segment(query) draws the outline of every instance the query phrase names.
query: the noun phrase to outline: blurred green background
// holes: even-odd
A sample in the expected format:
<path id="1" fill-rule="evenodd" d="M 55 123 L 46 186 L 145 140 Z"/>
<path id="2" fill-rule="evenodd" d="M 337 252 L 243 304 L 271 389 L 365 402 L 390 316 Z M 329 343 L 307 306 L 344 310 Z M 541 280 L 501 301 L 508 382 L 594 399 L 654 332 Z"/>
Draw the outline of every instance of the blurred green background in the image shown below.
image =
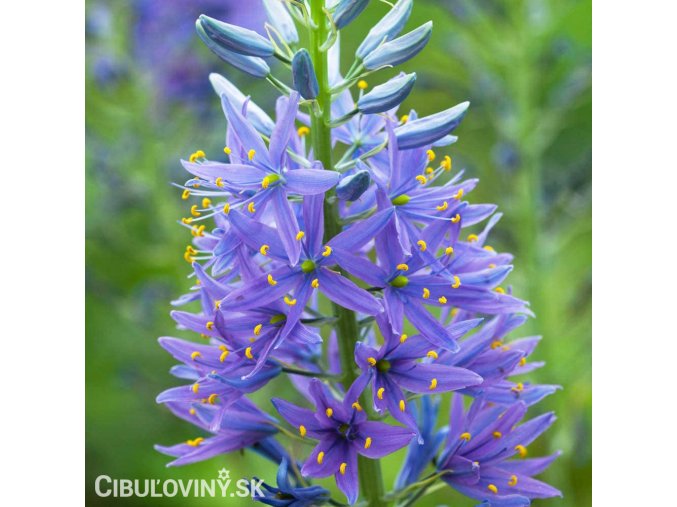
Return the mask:
<path id="1" fill-rule="evenodd" d="M 206 76 L 219 71 L 240 85 L 260 105 L 272 110 L 274 95 L 266 84 L 247 79 L 200 47 L 193 33 L 193 21 L 200 12 L 254 27 L 262 25 L 263 14 L 258 1 L 173 0 L 87 1 L 87 83 L 86 116 L 87 139 L 86 300 L 86 483 L 88 504 L 216 505 L 225 501 L 206 498 L 122 499 L 100 498 L 94 494 L 94 479 L 102 473 L 117 478 L 212 479 L 223 465 L 232 470 L 232 476 L 274 479 L 274 466 L 255 455 L 240 453 L 181 468 L 165 468 L 169 458 L 153 451 L 153 443 L 171 444 L 197 436 L 196 430 L 154 403 L 156 394 L 177 382 L 167 373 L 173 361 L 156 343 L 157 336 L 178 335 L 168 314 L 170 300 L 186 290 L 188 267 L 181 258 L 188 236 L 175 222 L 185 213 L 185 205 L 169 182 L 186 180 L 177 160 L 200 148 L 211 154 L 222 148 L 225 123 Z M 451 148 L 455 168 L 465 167 L 468 175 L 482 180 L 470 197 L 473 202 L 496 202 L 505 215 L 493 233 L 492 246 L 515 253 L 515 270 L 510 279 L 518 295 L 529 298 L 536 315 L 526 332 L 545 336 L 534 357 L 549 364 L 531 377 L 536 381 L 561 384 L 564 390 L 546 399 L 532 411 L 557 410 L 558 423 L 533 446 L 534 453 L 563 449 L 564 455 L 541 477 L 564 491 L 565 497 L 534 504 L 583 507 L 591 502 L 591 0 L 462 0 L 416 1 L 409 27 L 433 18 L 434 36 L 426 49 L 402 69 L 419 73 L 416 88 L 403 106 L 425 115 L 468 99 L 472 110 L 458 131 L 461 140 Z M 345 64 L 370 25 L 385 12 L 385 6 L 375 0 L 342 37 Z M 420 505 L 470 506 L 474 504 L 444 487 Z M 384 461 L 386 485 L 393 484 L 403 453 Z M 266 409 L 268 390 L 256 397 Z M 228 499 L 229 506 L 243 501 Z"/>

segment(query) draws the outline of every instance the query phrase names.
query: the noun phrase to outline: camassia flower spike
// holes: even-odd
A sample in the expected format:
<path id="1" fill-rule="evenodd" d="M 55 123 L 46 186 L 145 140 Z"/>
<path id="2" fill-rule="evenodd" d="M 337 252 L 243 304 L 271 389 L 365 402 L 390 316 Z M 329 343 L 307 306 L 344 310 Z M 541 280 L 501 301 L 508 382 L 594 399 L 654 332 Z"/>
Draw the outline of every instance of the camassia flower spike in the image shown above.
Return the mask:
<path id="1" fill-rule="evenodd" d="M 157 396 L 157 401 L 198 430 L 180 444 L 155 447 L 172 458 L 170 465 L 185 465 L 242 450 L 274 462 L 278 477 L 267 477 L 253 500 L 278 507 L 356 504 L 370 507 L 426 505 L 430 485 L 448 486 L 488 507 L 528 506 L 532 500 L 560 495 L 558 490 L 534 478 L 556 459 L 557 451 L 544 458 L 528 458 L 528 446 L 555 421 L 549 413 L 522 422 L 529 408 L 560 387 L 530 382 L 529 374 L 544 364 L 531 358 L 541 337 L 511 337 L 534 314 L 509 284 L 513 256 L 492 246 L 489 239 L 501 216 L 494 204 L 470 202 L 478 180 L 457 169 L 453 142 L 468 109 L 468 101 L 423 117 L 402 106 L 413 91 L 417 75 L 387 70 L 415 57 L 433 38 L 432 21 L 403 34 L 415 1 L 399 0 L 362 37 L 352 63 L 343 70 L 339 56 L 342 31 L 366 9 L 368 0 L 262 0 L 269 21 L 258 33 L 202 15 L 196 22 L 197 35 L 220 59 L 249 75 L 266 80 L 279 95 L 272 115 L 220 73 L 209 76 L 226 118 L 224 146 L 196 149 L 181 162 L 189 175 L 179 188 L 187 209 L 178 222 L 191 236 L 180 256 L 189 264 L 187 292 L 174 300 L 171 316 L 182 333 L 194 333 L 195 339 L 164 336 L 158 342 L 178 363 L 169 370 L 179 382 Z M 402 467 L 395 484 L 383 484 L 380 459 L 398 452 Z M 453 395 L 450 423 L 437 425 L 439 405 Z M 277 389 L 271 404 L 262 400 L 262 388 Z M 298 393 L 283 388 L 291 382 Z"/>

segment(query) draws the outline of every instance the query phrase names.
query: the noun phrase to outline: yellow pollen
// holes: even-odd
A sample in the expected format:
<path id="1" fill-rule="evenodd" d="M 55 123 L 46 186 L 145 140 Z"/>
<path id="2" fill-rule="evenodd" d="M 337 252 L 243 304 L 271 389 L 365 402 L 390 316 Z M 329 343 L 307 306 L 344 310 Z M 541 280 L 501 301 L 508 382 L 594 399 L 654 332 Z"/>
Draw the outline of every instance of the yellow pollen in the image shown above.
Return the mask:
<path id="1" fill-rule="evenodd" d="M 408 115 L 403 115 L 400 117 L 400 121 L 402 124 L 407 123 L 408 119 L 409 119 Z"/>
<path id="2" fill-rule="evenodd" d="M 479 237 L 478 236 L 474 234 L 470 234 L 469 236 L 468 234 L 467 240 L 470 242 L 474 242 L 478 241 Z"/>
<path id="3" fill-rule="evenodd" d="M 212 330 L 214 326 L 214 322 L 212 321 L 208 321 L 205 326 L 208 330 Z"/>
<path id="4" fill-rule="evenodd" d="M 458 213 L 453 217 L 451 218 L 451 222 L 454 223 L 458 223 L 460 221 L 461 217 Z"/>
<path id="5" fill-rule="evenodd" d="M 453 196 L 454 199 L 459 200 L 463 197 L 464 193 L 464 191 L 462 188 L 458 190 Z"/>
<path id="6" fill-rule="evenodd" d="M 259 250 L 260 254 L 266 256 L 268 253 L 270 246 L 266 244 L 265 244 L 261 246 Z"/>
<path id="7" fill-rule="evenodd" d="M 404 412 L 406 407 L 405 405 L 405 401 L 403 399 L 399 401 L 399 407 L 400 411 Z"/>
<path id="8" fill-rule="evenodd" d="M 317 279 L 313 279 L 311 283 L 311 287 L 317 289 L 319 286 L 319 279 L 315 278 Z"/>
<path id="9" fill-rule="evenodd" d="M 461 434 L 459 438 L 462 440 L 467 441 L 468 441 L 471 439 L 471 435 L 469 432 L 465 432 Z"/>
<path id="10" fill-rule="evenodd" d="M 459 308 L 453 308 L 451 312 L 450 312 L 452 317 L 456 317 L 456 314 L 457 316 L 459 312 Z"/>
<path id="11" fill-rule="evenodd" d="M 496 292 L 500 294 L 505 294 L 505 290 L 501 287 L 497 287 L 493 290 Z"/>
<path id="12" fill-rule="evenodd" d="M 425 185 L 427 182 L 428 181 L 426 177 L 422 175 L 418 175 L 414 178 L 422 185 Z"/>
<path id="13" fill-rule="evenodd" d="M 383 396 L 385 389 L 384 387 L 380 387 L 377 392 L 377 396 L 379 400 L 383 400 Z"/>
<path id="14" fill-rule="evenodd" d="M 230 207 L 230 203 L 226 203 L 223 208 L 223 210 L 224 214 L 228 215 L 230 211 L 231 205 Z"/>
<path id="15" fill-rule="evenodd" d="M 201 357 L 202 354 L 198 351 L 195 351 L 191 353 L 191 359 L 194 360 L 198 357 Z"/>
<path id="16" fill-rule="evenodd" d="M 301 241 L 304 237 L 305 236 L 305 232 L 303 231 L 299 231 L 296 235 L 296 237 L 295 237 L 297 241 Z"/>
<path id="17" fill-rule="evenodd" d="M 256 338 L 252 337 L 250 337 L 249 340 L 252 344 L 253 343 L 256 341 Z"/>
<path id="18" fill-rule="evenodd" d="M 300 425 L 299 428 L 299 433 L 301 437 L 305 437 L 306 433 L 307 435 L 307 430 L 305 426 L 304 425 Z"/>
<path id="19" fill-rule="evenodd" d="M 431 350 L 426 353 L 427 357 L 434 359 L 438 359 L 438 355 L 436 351 L 432 350 Z"/>
<path id="20" fill-rule="evenodd" d="M 428 299 L 430 296 L 430 290 L 427 288 L 423 288 L 423 292 L 422 296 L 424 299 Z"/>
<path id="21" fill-rule="evenodd" d="M 365 449 L 369 449 L 370 448 L 372 443 L 372 439 L 371 437 L 367 437 L 365 440 L 364 447 Z"/>
<path id="22" fill-rule="evenodd" d="M 202 202 L 201 203 L 203 208 L 208 208 L 211 204 L 212 203 L 210 199 L 208 198 L 203 198 Z"/>
<path id="23" fill-rule="evenodd" d="M 254 157 L 256 153 L 255 149 L 250 149 L 247 154 L 248 158 L 250 161 L 253 160 Z"/>
<path id="24" fill-rule="evenodd" d="M 439 211 L 446 211 L 444 210 L 448 209 L 448 202 L 446 201 L 442 201 L 444 202 L 440 205 L 436 206 L 436 209 Z"/>
<path id="25" fill-rule="evenodd" d="M 434 169 L 431 167 L 427 167 L 425 173 L 426 171 L 426 174 L 430 175 L 434 174 Z M 429 175 L 429 179 L 431 178 Z"/>
<path id="26" fill-rule="evenodd" d="M 526 357 L 522 357 L 519 362 L 519 366 L 524 366 L 527 362 L 527 361 Z"/>
<path id="27" fill-rule="evenodd" d="M 294 306 L 297 302 L 297 300 L 295 299 L 289 298 L 289 296 L 285 296 L 284 298 L 284 302 L 288 305 L 290 306 Z"/>
<path id="28" fill-rule="evenodd" d="M 245 356 L 249 359 L 251 360 L 255 358 L 253 357 L 252 352 L 252 347 L 247 347 L 245 350 Z"/>
<path id="29" fill-rule="evenodd" d="M 496 268 L 496 264 L 492 263 L 487 266 L 489 267 L 487 268 L 492 269 Z"/>
<path id="30" fill-rule="evenodd" d="M 483 246 L 484 250 L 491 252 L 495 252 L 495 249 L 492 247 L 488 245 Z"/>
<path id="31" fill-rule="evenodd" d="M 461 286 L 461 282 L 459 277 L 455 275 L 453 277 L 453 282 L 451 286 L 452 288 L 456 289 L 460 287 Z"/>
<path id="32" fill-rule="evenodd" d="M 515 449 L 517 451 L 521 458 L 524 458 L 528 454 L 527 449 L 526 447 L 520 444 L 520 445 L 515 446 L 514 450 Z"/>
<path id="33" fill-rule="evenodd" d="M 367 360 L 367 361 L 370 365 L 371 366 L 375 366 L 377 362 L 377 360 L 373 357 L 369 357 Z"/>
<path id="34" fill-rule="evenodd" d="M 195 415 L 196 414 L 196 410 L 194 408 L 190 408 L 189 412 L 191 415 Z"/>
<path id="35" fill-rule="evenodd" d="M 223 149 L 223 151 L 226 155 L 230 155 L 232 152 L 231 148 L 230 148 L 227 146 L 226 145 Z"/>
<path id="36" fill-rule="evenodd" d="M 325 455 L 326 454 L 322 451 L 318 453 L 317 458 L 317 462 L 318 464 L 322 464 Z"/>
<path id="37" fill-rule="evenodd" d="M 267 278 L 269 285 L 273 286 L 277 285 L 277 280 L 276 282 L 271 274 L 268 274 Z"/>
<path id="38" fill-rule="evenodd" d="M 210 397 L 207 398 L 207 402 L 212 405 L 216 403 L 215 402 L 218 396 L 218 394 L 214 393 L 208 396 Z"/>
<path id="39" fill-rule="evenodd" d="M 190 217 L 186 218 L 185 217 L 181 219 L 181 222 L 185 224 L 189 224 L 194 220 Z"/>
<path id="40" fill-rule="evenodd" d="M 423 240 L 419 240 L 418 239 L 417 244 L 422 252 L 427 250 L 427 243 Z"/>
<path id="41" fill-rule="evenodd" d="M 495 494 L 499 493 L 498 492 L 498 488 L 493 484 L 489 484 L 487 487 L 488 490 Z"/>
<path id="42" fill-rule="evenodd" d="M 186 251 L 183 257 L 185 261 L 192 264 L 195 260 L 195 258 L 190 255 L 190 252 Z"/>
<path id="43" fill-rule="evenodd" d="M 504 345 L 502 348 L 503 351 L 507 351 L 510 350 L 510 346 L 508 345 Z"/>
<path id="44" fill-rule="evenodd" d="M 363 410 L 360 404 L 356 401 L 350 406 L 356 410 L 361 412 Z"/>
<path id="45" fill-rule="evenodd" d="M 191 185 L 195 188 L 199 188 L 200 187 L 200 183 L 198 182 L 196 182 Z"/>
<path id="46" fill-rule="evenodd" d="M 197 394 L 199 389 L 199 385 L 200 384 L 196 383 L 192 385 L 191 389 L 194 394 Z"/>
<path id="47" fill-rule="evenodd" d="M 341 474 L 341 475 L 345 475 L 346 470 L 347 466 L 347 463 L 344 462 L 340 464 L 339 470 Z"/>
<path id="48" fill-rule="evenodd" d="M 267 176 L 262 179 L 261 185 L 263 189 L 267 189 L 269 186 L 270 182 L 270 178 Z"/>
<path id="49" fill-rule="evenodd" d="M 248 204 L 247 209 L 252 214 L 256 212 L 254 203 L 253 201 Z"/>
<path id="50" fill-rule="evenodd" d="M 443 167 L 445 171 L 450 171 L 452 167 L 452 161 L 450 156 L 446 155 L 441 163 L 441 167 Z"/>
<path id="51" fill-rule="evenodd" d="M 427 157 L 429 161 L 431 161 L 435 160 L 436 156 L 435 152 L 431 149 L 428 149 L 426 152 Z"/>
<path id="52" fill-rule="evenodd" d="M 438 302 L 441 304 L 446 304 L 447 302 L 447 298 L 444 296 L 442 296 L 438 298 Z"/>
<path id="53" fill-rule="evenodd" d="M 453 247 L 450 246 L 445 248 L 445 255 L 450 256 L 448 255 L 452 255 L 454 251 Z"/>
<path id="54" fill-rule="evenodd" d="M 508 482 L 509 487 L 510 486 L 514 486 L 517 484 L 518 480 L 517 476 L 512 474 Z"/>
<path id="55" fill-rule="evenodd" d="M 256 336 L 260 335 L 263 324 L 257 324 L 254 329 L 254 333 Z"/>
<path id="56" fill-rule="evenodd" d="M 197 446 L 205 439 L 201 437 L 194 438 L 196 439 L 186 441 L 186 443 L 190 446 L 196 447 Z"/>
<path id="57" fill-rule="evenodd" d="M 215 183 L 217 187 L 222 187 L 225 185 L 222 177 L 218 177 L 215 179 Z"/>
<path id="58" fill-rule="evenodd" d="M 409 270 L 409 266 L 405 263 L 401 263 L 396 266 L 396 269 L 399 270 L 403 271 L 407 271 Z"/>
<path id="59" fill-rule="evenodd" d="M 504 344 L 500 341 L 498 340 L 494 340 L 490 345 L 490 346 L 492 350 L 498 348 L 502 346 Z"/>
<path id="60" fill-rule="evenodd" d="M 333 409 L 331 408 L 327 408 L 325 412 L 325 413 L 327 417 L 331 417 L 333 414 Z"/>
<path id="61" fill-rule="evenodd" d="M 183 200 L 187 200 L 190 196 L 191 194 L 189 189 L 185 189 L 182 193 L 181 197 Z"/>
<path id="62" fill-rule="evenodd" d="M 408 338 L 408 335 L 406 334 L 402 334 L 400 337 L 400 342 L 401 344 L 405 343 Z"/>
<path id="63" fill-rule="evenodd" d="M 216 300 L 214 303 L 215 309 L 219 309 L 221 306 L 221 302 L 220 300 Z"/>
<path id="64" fill-rule="evenodd" d="M 327 257 L 332 254 L 332 249 L 329 245 L 325 245 L 322 254 L 323 257 Z"/>
<path id="65" fill-rule="evenodd" d="M 224 350 L 220 356 L 219 359 L 220 362 L 224 362 L 227 357 L 228 357 L 229 353 L 229 351 L 228 350 Z"/>
<path id="66" fill-rule="evenodd" d="M 511 391 L 518 393 L 523 391 L 524 389 L 524 387 L 522 383 L 520 382 L 521 383 L 517 383 L 513 388 L 512 386 Z"/>
<path id="67" fill-rule="evenodd" d="M 297 129 L 297 134 L 301 137 L 303 137 L 309 134 L 310 133 L 310 129 L 306 126 L 302 126 Z"/>
<path id="68" fill-rule="evenodd" d="M 494 431 L 492 435 L 493 435 L 494 438 L 498 439 L 502 437 L 502 433 L 498 431 Z"/>
<path id="69" fill-rule="evenodd" d="M 431 381 L 429 388 L 429 390 L 433 390 L 436 389 L 438 382 L 436 378 L 433 378 Z"/>
<path id="70" fill-rule="evenodd" d="M 364 80 L 360 80 L 357 84 L 357 87 L 362 90 L 366 89 L 368 87 L 368 83 Z"/>
<path id="71" fill-rule="evenodd" d="M 186 250 L 186 251 L 192 255 L 194 255 L 198 252 L 190 245 L 187 245 Z"/>

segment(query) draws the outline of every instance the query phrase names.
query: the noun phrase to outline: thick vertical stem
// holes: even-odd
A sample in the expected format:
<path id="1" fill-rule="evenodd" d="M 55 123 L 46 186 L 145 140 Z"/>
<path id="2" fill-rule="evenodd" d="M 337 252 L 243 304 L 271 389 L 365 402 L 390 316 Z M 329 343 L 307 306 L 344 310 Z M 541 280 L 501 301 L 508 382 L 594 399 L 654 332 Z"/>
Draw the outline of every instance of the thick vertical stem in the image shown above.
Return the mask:
<path id="1" fill-rule="evenodd" d="M 311 0 L 311 17 L 314 25 L 310 31 L 310 51 L 319 86 L 317 101 L 319 108 L 312 114 L 311 125 L 311 139 L 315 158 L 321 162 L 326 170 L 333 170 L 331 146 L 331 130 L 328 125 L 331 118 L 331 98 L 327 54 L 319 49 L 327 38 L 328 32 L 327 20 L 324 11 L 324 0 Z M 355 312 L 334 304 L 333 309 L 336 319 L 336 331 L 343 374 L 344 385 L 348 387 L 353 383 L 356 377 L 354 357 L 354 348 L 359 332 Z M 359 477 L 361 490 L 370 507 L 380 507 L 387 504 L 383 501 L 384 491 L 379 460 L 373 460 L 359 456 Z M 337 204 L 324 201 L 324 216 L 325 239 L 329 239 L 341 232 Z M 361 404 L 366 409 L 370 406 L 364 399 Z"/>

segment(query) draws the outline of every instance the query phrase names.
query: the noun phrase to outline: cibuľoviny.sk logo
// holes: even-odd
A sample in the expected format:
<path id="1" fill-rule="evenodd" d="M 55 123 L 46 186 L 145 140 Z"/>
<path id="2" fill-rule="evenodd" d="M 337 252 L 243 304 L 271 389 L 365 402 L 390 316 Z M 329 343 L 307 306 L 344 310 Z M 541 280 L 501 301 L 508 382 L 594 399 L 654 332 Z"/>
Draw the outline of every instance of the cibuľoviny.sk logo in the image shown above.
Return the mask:
<path id="1" fill-rule="evenodd" d="M 96 495 L 100 497 L 191 497 L 260 497 L 264 496 L 260 488 L 263 481 L 256 479 L 231 479 L 229 470 L 222 468 L 218 472 L 218 477 L 214 479 L 123 479 L 113 478 L 107 475 L 100 475 L 96 478 L 94 486 Z"/>

